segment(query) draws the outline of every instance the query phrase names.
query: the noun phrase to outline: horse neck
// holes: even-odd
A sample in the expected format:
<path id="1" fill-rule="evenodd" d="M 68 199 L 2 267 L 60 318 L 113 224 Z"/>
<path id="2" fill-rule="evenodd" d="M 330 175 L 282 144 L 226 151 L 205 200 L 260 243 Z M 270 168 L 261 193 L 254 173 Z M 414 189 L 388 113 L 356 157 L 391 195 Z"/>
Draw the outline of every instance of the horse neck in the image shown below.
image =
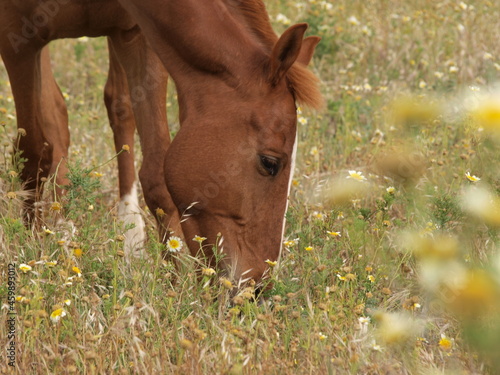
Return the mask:
<path id="1" fill-rule="evenodd" d="M 124 6 L 133 13 L 150 42 L 179 88 L 186 87 L 185 91 L 197 88 L 200 77 L 220 77 L 231 86 L 242 85 L 253 79 L 256 72 L 255 67 L 262 64 L 268 54 L 267 47 L 250 29 L 244 21 L 236 5 L 228 6 L 225 1 L 231 2 L 231 0 L 199 0 L 165 1 L 160 8 L 157 0 L 142 0 L 139 6 L 137 1 L 129 0 L 121 0 Z"/>

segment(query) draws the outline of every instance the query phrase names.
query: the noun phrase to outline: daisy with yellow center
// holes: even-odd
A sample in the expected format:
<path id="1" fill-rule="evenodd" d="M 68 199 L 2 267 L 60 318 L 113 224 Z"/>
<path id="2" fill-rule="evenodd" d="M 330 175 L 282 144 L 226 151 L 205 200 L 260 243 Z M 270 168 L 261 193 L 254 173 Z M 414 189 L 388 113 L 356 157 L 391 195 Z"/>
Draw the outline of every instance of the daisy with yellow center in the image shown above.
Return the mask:
<path id="1" fill-rule="evenodd" d="M 341 237 L 341 232 L 331 231 L 327 231 L 327 235 L 328 234 L 333 237 Z"/>
<path id="2" fill-rule="evenodd" d="M 205 276 L 212 276 L 217 272 L 212 268 L 203 268 L 202 271 L 202 275 Z"/>
<path id="3" fill-rule="evenodd" d="M 318 220 L 324 220 L 326 217 L 326 215 L 320 212 L 316 211 L 315 210 L 312 214 L 312 218 L 313 217 Z"/>
<path id="4" fill-rule="evenodd" d="M 298 122 L 302 125 L 307 125 L 308 121 L 308 119 L 304 117 L 300 116 L 298 118 Z"/>
<path id="5" fill-rule="evenodd" d="M 365 325 L 365 326 L 369 324 L 371 322 L 371 318 L 369 317 L 362 317 L 358 318 L 358 320 L 361 325 Z"/>
<path id="6" fill-rule="evenodd" d="M 78 267 L 74 266 L 73 268 L 72 266 L 72 271 L 79 277 L 81 277 L 81 271 Z"/>
<path id="7" fill-rule="evenodd" d="M 59 322 L 62 317 L 66 316 L 66 312 L 65 311 L 63 308 L 60 308 L 53 311 L 50 316 L 51 321 L 55 324 Z"/>
<path id="8" fill-rule="evenodd" d="M 167 248 L 170 252 L 175 253 L 180 252 L 183 246 L 182 241 L 179 237 L 175 236 L 171 236 L 167 242 Z"/>
<path id="9" fill-rule="evenodd" d="M 388 193 L 392 195 L 395 194 L 396 189 L 394 188 L 396 187 L 391 186 L 387 188 L 386 191 Z"/>
<path id="10" fill-rule="evenodd" d="M 44 226 L 43 228 L 42 226 L 43 232 L 47 235 L 53 235 L 56 233 L 52 231 Z"/>
<path id="11" fill-rule="evenodd" d="M 439 346 L 442 350 L 446 351 L 450 351 L 452 349 L 453 345 L 453 341 L 448 338 L 443 334 L 442 334 L 439 342 Z"/>
<path id="12" fill-rule="evenodd" d="M 359 181 L 365 181 L 367 180 L 365 176 L 363 176 L 362 172 L 353 170 L 349 170 L 348 172 L 349 174 L 350 175 L 345 178 L 356 180 Z"/>
<path id="13" fill-rule="evenodd" d="M 312 252 L 313 248 L 312 246 L 309 246 L 305 247 L 305 250 L 310 252 L 311 250 Z"/>
<path id="14" fill-rule="evenodd" d="M 23 263 L 23 264 L 20 265 L 19 268 L 23 273 L 26 273 L 32 270 L 32 267 L 29 265 Z"/>
<path id="15" fill-rule="evenodd" d="M 299 242 L 299 239 L 297 238 L 292 240 L 287 240 L 283 242 L 284 246 L 287 247 L 291 247 L 295 245 Z"/>
<path id="16" fill-rule="evenodd" d="M 231 281 L 226 278 L 220 278 L 220 282 L 223 287 L 227 289 L 232 289 L 233 287 L 233 285 Z"/>
<path id="17" fill-rule="evenodd" d="M 60 203 L 58 202 L 53 202 L 51 205 L 51 206 L 50 210 L 55 211 L 60 211 L 62 207 Z"/>
<path id="18" fill-rule="evenodd" d="M 471 175 L 470 172 L 466 172 L 468 173 L 465 173 L 466 178 L 470 181 L 472 182 L 476 182 L 481 180 L 482 179 L 474 175 Z"/>
<path id="19" fill-rule="evenodd" d="M 192 240 L 199 243 L 200 244 L 206 240 L 208 238 L 204 237 L 201 237 L 203 236 L 196 235 Z"/>

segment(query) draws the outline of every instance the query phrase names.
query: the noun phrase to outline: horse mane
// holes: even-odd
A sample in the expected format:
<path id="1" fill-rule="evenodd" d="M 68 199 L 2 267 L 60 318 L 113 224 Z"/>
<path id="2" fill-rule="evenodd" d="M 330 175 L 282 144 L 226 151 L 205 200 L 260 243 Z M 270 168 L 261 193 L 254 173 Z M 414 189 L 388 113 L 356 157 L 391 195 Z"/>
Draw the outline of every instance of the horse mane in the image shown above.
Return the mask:
<path id="1" fill-rule="evenodd" d="M 279 38 L 274 31 L 271 25 L 267 11 L 262 0 L 248 0 L 244 1 L 236 0 L 231 0 L 231 6 L 239 10 L 240 13 L 246 22 L 247 26 L 250 30 L 262 44 L 269 55 Z M 317 76 L 309 70 L 302 64 L 296 61 L 286 74 L 286 78 L 297 102 L 301 105 L 317 109 L 321 108 L 325 104 L 319 88 L 319 80 Z"/>

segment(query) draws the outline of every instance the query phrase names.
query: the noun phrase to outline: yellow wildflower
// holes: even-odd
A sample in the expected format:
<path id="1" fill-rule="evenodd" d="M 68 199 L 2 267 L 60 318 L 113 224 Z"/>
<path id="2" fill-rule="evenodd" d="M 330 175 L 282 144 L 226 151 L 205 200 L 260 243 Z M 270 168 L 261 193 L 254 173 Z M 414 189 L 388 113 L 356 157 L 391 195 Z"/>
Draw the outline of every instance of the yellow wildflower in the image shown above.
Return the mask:
<path id="1" fill-rule="evenodd" d="M 72 271 L 76 274 L 77 274 L 78 277 L 81 277 L 81 271 L 77 266 L 73 266 L 72 269 Z"/>
<path id="2" fill-rule="evenodd" d="M 50 316 L 51 321 L 55 324 L 59 322 L 62 317 L 66 316 L 66 312 L 65 311 L 63 308 L 60 308 L 53 311 Z"/>
<path id="3" fill-rule="evenodd" d="M 212 268 L 203 268 L 202 271 L 202 275 L 205 276 L 212 276 L 217 272 Z"/>
<path id="4" fill-rule="evenodd" d="M 192 240 L 199 243 L 200 244 L 206 240 L 208 238 L 204 237 L 201 237 L 203 236 L 196 235 Z"/>
<path id="5" fill-rule="evenodd" d="M 275 267 L 277 265 L 277 261 L 272 261 L 268 259 L 264 261 L 271 267 Z"/>
<path id="6" fill-rule="evenodd" d="M 50 210 L 55 211 L 60 211 L 62 207 L 62 205 L 58 202 L 53 202 L 51 205 Z"/>
<path id="7" fill-rule="evenodd" d="M 174 253 L 179 252 L 182 248 L 183 246 L 182 241 L 179 237 L 175 236 L 172 236 L 168 239 L 167 244 L 167 248 L 170 252 Z"/>
<path id="8" fill-rule="evenodd" d="M 358 181 L 365 181 L 367 180 L 365 176 L 363 176 L 362 172 L 353 170 L 349 170 L 348 173 L 350 174 L 346 178 L 352 179 Z"/>
<path id="9" fill-rule="evenodd" d="M 231 281 L 226 278 L 220 278 L 220 282 L 223 287 L 227 289 L 232 289 L 233 287 L 233 285 Z"/>
<path id="10" fill-rule="evenodd" d="M 44 233 L 48 235 L 53 235 L 56 233 L 52 231 L 44 226 L 42 228 Z"/>
<path id="11" fill-rule="evenodd" d="M 24 273 L 26 273 L 32 270 L 32 267 L 29 265 L 22 263 L 21 265 L 20 263 L 19 269 Z"/>
<path id="12" fill-rule="evenodd" d="M 476 182 L 481 180 L 482 179 L 474 175 L 471 175 L 470 172 L 466 172 L 468 173 L 465 173 L 466 178 L 470 181 L 472 182 Z"/>
<path id="13" fill-rule="evenodd" d="M 96 171 L 93 171 L 89 173 L 89 176 L 95 178 L 100 178 L 104 175 L 103 174 Z"/>
<path id="14" fill-rule="evenodd" d="M 441 334 L 441 338 L 439 341 L 439 346 L 442 350 L 446 351 L 450 351 L 452 349 L 453 345 L 453 341 L 445 336 L 444 334 Z"/>
<path id="15" fill-rule="evenodd" d="M 295 245 L 299 242 L 299 239 L 297 238 L 292 240 L 287 240 L 283 242 L 284 246 L 287 247 L 291 247 Z"/>

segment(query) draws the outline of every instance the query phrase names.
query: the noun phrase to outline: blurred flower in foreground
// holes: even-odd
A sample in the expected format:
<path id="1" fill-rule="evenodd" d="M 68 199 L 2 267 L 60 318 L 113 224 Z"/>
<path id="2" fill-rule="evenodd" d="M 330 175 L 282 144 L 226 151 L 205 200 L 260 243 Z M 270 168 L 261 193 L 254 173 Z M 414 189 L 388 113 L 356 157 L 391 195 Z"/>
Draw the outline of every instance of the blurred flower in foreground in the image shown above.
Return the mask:
<path id="1" fill-rule="evenodd" d="M 383 176 L 389 177 L 400 183 L 410 183 L 416 181 L 424 174 L 426 167 L 426 162 L 424 156 L 416 150 L 408 146 L 404 147 L 393 147 L 376 156 L 375 161 L 373 166 L 376 173 Z"/>
<path id="2" fill-rule="evenodd" d="M 483 128 L 485 131 L 493 133 L 500 134 L 500 93 L 496 93 L 480 99 L 472 110 L 471 112 L 474 123 L 478 128 Z"/>
<path id="3" fill-rule="evenodd" d="M 461 203 L 463 209 L 483 222 L 488 225 L 497 227 L 500 226 L 500 198 L 495 193 L 484 187 L 471 186 L 463 192 Z"/>
<path id="4" fill-rule="evenodd" d="M 472 269 L 465 272 L 459 283 L 458 283 L 447 292 L 449 302 L 447 305 L 459 316 L 470 319 L 476 319 L 480 316 L 489 314 L 494 312 L 496 313 L 500 312 L 500 285 L 489 272 L 479 269 Z"/>
<path id="5" fill-rule="evenodd" d="M 426 236 L 422 236 L 415 234 L 411 234 L 405 239 L 409 242 L 409 246 L 415 256 L 421 260 L 445 260 L 456 259 L 459 252 L 459 244 L 457 239 L 448 235 L 440 234 L 432 237 Z"/>
<path id="6" fill-rule="evenodd" d="M 413 97 L 409 96 L 407 97 L 399 98 L 392 103 L 392 109 L 393 121 L 396 126 L 401 126 L 407 128 L 419 125 L 425 125 L 438 117 L 442 112 L 441 105 L 435 101 L 432 101 L 426 98 Z"/>
<path id="7" fill-rule="evenodd" d="M 370 185 L 365 183 L 359 183 L 358 179 L 349 178 L 347 179 L 333 179 L 325 183 L 321 189 L 318 198 L 320 202 L 326 206 L 339 206 L 347 204 L 351 204 L 351 200 L 363 197 L 369 189 Z M 365 176 L 360 175 L 365 179 Z"/>
<path id="8" fill-rule="evenodd" d="M 420 330 L 420 326 L 418 322 L 412 318 L 409 314 L 401 313 L 396 313 L 378 312 L 373 315 L 374 320 L 378 323 L 377 332 L 379 339 L 388 345 L 394 345 L 403 344 L 407 342 L 418 334 Z"/>
<path id="9" fill-rule="evenodd" d="M 402 247 L 406 248 L 412 252 L 415 257 L 419 260 L 419 277 L 421 285 L 429 291 L 436 292 L 444 288 L 448 289 L 453 288 L 460 284 L 463 275 L 465 271 L 464 267 L 459 261 L 459 243 L 457 239 L 448 235 L 440 233 L 425 233 L 406 233 L 400 239 Z"/>

